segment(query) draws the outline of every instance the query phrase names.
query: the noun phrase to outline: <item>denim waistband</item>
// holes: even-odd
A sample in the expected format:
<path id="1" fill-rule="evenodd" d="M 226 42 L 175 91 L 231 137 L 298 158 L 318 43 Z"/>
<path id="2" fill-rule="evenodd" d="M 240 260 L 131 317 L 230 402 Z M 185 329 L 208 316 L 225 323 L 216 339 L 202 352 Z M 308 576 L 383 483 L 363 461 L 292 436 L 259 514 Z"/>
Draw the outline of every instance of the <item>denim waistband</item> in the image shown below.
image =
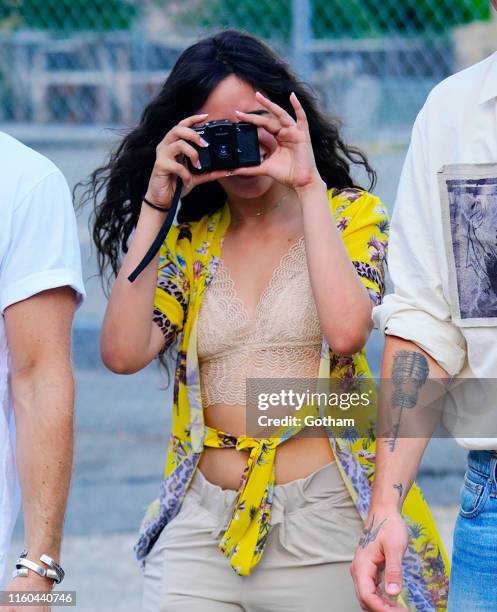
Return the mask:
<path id="1" fill-rule="evenodd" d="M 477 471 L 487 477 L 495 473 L 497 462 L 497 451 L 489 450 L 470 450 L 468 456 L 468 467 Z"/>

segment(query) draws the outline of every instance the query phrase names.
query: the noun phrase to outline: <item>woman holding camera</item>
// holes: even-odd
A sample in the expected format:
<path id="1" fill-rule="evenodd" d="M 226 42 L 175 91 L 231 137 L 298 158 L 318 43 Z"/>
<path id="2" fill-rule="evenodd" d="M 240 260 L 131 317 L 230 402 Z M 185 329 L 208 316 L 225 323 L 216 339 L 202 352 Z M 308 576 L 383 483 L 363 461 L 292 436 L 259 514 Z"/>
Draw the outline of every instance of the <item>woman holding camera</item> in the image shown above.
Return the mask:
<path id="1" fill-rule="evenodd" d="M 144 610 L 202 611 L 331 609 L 344 612 L 359 609 L 348 567 L 359 539 L 365 544 L 372 535 L 363 530 L 374 469 L 374 440 L 365 437 L 301 436 L 302 428 L 288 427 L 276 436 L 253 437 L 247 427 L 250 417 L 244 389 L 247 378 L 370 378 L 364 347 L 371 330 L 371 309 L 384 295 L 383 264 L 387 243 L 388 219 L 380 200 L 355 185 L 349 170 L 351 165 L 363 165 L 373 182 L 375 176 L 363 154 L 343 143 L 336 124 L 318 110 L 315 99 L 275 53 L 253 36 L 230 30 L 202 40 L 183 52 L 157 96 L 147 105 L 139 125 L 125 137 L 107 165 L 93 173 L 88 196 L 96 200 L 103 190 L 103 200 L 96 204 L 94 235 L 102 271 L 109 264 L 114 280 L 101 335 L 102 358 L 111 371 L 133 374 L 170 349 L 176 360 L 172 429 L 164 478 L 158 499 L 150 506 L 135 550 L 145 569 Z M 435 609 L 443 598 L 447 575 L 443 561 L 434 573 L 430 560 L 443 554 L 431 517 L 417 489 L 412 489 L 405 502 L 406 515 L 421 523 L 422 532 L 411 538 L 407 562 L 418 568 L 407 575 L 403 600 L 422 610 Z M 250 123 L 257 127 L 261 164 L 206 172 L 199 163 L 199 150 L 212 146 L 193 128 L 219 120 Z M 172 201 L 178 175 L 183 181 L 180 212 L 158 255 L 132 284 L 128 279 L 161 228 Z"/>

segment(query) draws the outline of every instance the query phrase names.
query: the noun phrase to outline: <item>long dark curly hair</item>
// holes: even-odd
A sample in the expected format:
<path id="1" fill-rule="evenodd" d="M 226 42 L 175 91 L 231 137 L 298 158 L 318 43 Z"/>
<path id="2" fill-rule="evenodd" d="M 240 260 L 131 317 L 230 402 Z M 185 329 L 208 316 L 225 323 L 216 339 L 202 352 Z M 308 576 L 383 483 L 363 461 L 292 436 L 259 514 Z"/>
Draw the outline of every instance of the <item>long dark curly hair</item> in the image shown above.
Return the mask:
<path id="1" fill-rule="evenodd" d="M 143 195 L 145 194 L 156 157 L 156 148 L 167 132 L 183 119 L 196 113 L 219 83 L 230 75 L 235 75 L 263 93 L 295 117 L 289 98 L 291 91 L 295 92 L 306 113 L 318 172 L 329 188 L 356 187 L 350 173 L 351 164 L 362 166 L 369 178 L 369 189 L 374 187 L 376 176 L 366 157 L 359 149 L 346 145 L 340 135 L 340 123 L 336 118 L 328 117 L 319 110 L 316 97 L 308 85 L 298 80 L 286 62 L 258 38 L 237 30 L 229 29 L 203 39 L 189 47 L 181 54 L 158 93 L 144 109 L 139 124 L 127 134 L 114 151 L 105 165 L 96 169 L 87 180 L 76 185 L 74 195 L 83 190 L 78 206 L 91 202 L 94 208 L 89 222 L 93 224 L 92 234 L 98 253 L 98 264 L 104 287 L 109 288 L 111 279 L 118 274 L 122 253 L 126 253 L 129 236 L 137 223 Z M 198 186 L 182 199 L 178 221 L 195 220 L 213 212 L 225 203 L 225 192 L 217 180 Z"/>

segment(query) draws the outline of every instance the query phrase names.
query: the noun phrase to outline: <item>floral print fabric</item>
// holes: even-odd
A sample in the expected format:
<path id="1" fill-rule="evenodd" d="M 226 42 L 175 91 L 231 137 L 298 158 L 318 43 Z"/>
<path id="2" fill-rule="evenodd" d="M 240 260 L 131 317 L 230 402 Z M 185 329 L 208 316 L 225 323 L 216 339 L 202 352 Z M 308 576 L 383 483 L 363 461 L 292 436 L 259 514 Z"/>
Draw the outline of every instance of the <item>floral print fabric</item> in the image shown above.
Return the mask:
<path id="1" fill-rule="evenodd" d="M 221 444 L 224 434 L 205 426 L 201 401 L 196 340 L 196 325 L 203 292 L 213 278 L 221 252 L 221 242 L 230 222 L 229 206 L 225 204 L 223 208 L 197 221 L 179 224 L 172 227 L 161 250 L 153 318 L 164 331 L 167 346 L 177 339 L 177 349 L 173 399 L 173 419 L 164 477 L 158 497 L 150 506 L 142 523 L 139 539 L 134 547 L 138 560 L 143 563 L 165 525 L 178 513 L 205 445 Z M 378 198 L 359 189 L 329 189 L 328 194 L 330 208 L 343 241 L 355 268 L 375 305 L 381 302 L 385 290 L 383 266 L 386 254 L 389 228 L 387 212 Z M 448 583 L 448 561 L 429 509 L 418 487 L 414 485 L 407 496 L 402 512 L 408 524 L 410 540 L 403 567 L 405 582 L 402 599 L 412 609 L 420 611 L 445 610 L 447 601 Z M 234 524 L 225 533 L 218 547 L 229 559 L 235 571 L 244 576 L 262 555 L 274 481 L 272 465 L 270 460 L 264 469 L 263 486 L 250 486 L 249 480 L 254 471 L 249 464 L 244 472 L 236 507 L 243 529 Z M 370 438 L 356 437 L 354 433 L 340 438 L 329 432 L 329 437 L 341 474 L 361 517 L 366 519 L 374 474 L 375 446 L 373 422 Z M 364 348 L 352 356 L 336 356 L 323 337 L 319 376 L 352 381 L 356 378 L 371 378 Z M 247 444 L 253 461 L 261 457 L 261 449 L 245 437 L 234 439 L 228 435 L 230 445 Z M 290 427 L 276 440 L 279 445 L 296 433 Z M 250 545 L 242 544 L 244 536 Z"/>

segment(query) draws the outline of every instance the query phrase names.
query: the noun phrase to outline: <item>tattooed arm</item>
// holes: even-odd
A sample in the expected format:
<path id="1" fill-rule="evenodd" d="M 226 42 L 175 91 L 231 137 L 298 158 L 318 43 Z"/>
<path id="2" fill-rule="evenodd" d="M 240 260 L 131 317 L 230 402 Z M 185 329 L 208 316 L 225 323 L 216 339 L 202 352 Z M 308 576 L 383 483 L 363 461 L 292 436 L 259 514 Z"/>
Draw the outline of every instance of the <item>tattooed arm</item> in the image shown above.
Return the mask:
<path id="1" fill-rule="evenodd" d="M 402 586 L 402 559 L 408 543 L 407 529 L 401 515 L 402 506 L 417 473 L 421 459 L 433 430 L 439 419 L 440 400 L 443 395 L 439 381 L 447 380 L 447 373 L 426 353 L 413 343 L 394 336 L 386 336 L 382 367 L 377 442 L 376 468 L 372 499 L 368 519 L 351 567 L 351 571 L 359 600 L 364 609 L 376 611 L 404 609 L 393 605 L 388 596 L 394 597 L 400 593 Z M 385 568 L 384 589 L 379 588 L 381 570 Z"/>

